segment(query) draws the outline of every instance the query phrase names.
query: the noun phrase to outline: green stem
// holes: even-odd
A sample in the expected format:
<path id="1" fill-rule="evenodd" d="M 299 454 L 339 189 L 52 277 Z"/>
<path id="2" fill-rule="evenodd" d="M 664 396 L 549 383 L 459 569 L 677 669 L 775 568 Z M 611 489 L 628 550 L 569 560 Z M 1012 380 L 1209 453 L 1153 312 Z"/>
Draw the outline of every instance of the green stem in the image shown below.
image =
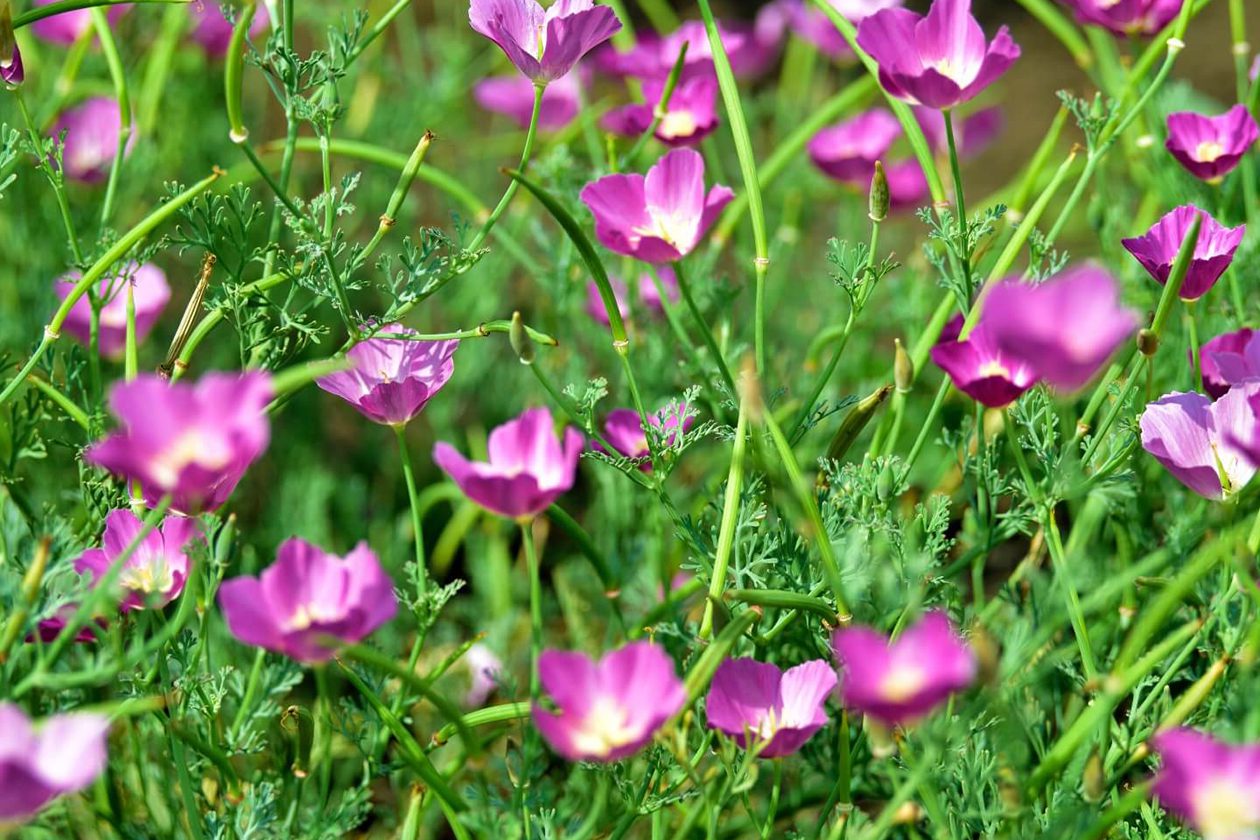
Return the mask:
<path id="1" fill-rule="evenodd" d="M 413 467 L 406 440 L 406 425 L 398 424 L 393 426 L 399 450 L 403 473 L 408 495 L 414 541 L 414 554 L 416 566 L 415 576 L 419 595 L 423 596 L 427 590 L 428 573 L 426 564 L 422 517 Z"/>
<path id="2" fill-rule="evenodd" d="M 133 127 L 133 118 L 127 82 L 121 59 L 105 11 L 98 6 L 90 10 L 91 21 L 98 37 L 111 76 L 120 117 L 116 153 L 111 163 L 109 177 L 101 211 L 101 227 L 105 228 L 112 214 L 115 197 Z"/>
<path id="3" fill-rule="evenodd" d="M 955 201 L 957 209 L 957 247 L 959 252 L 964 284 L 970 299 L 973 294 L 971 275 L 971 256 L 969 226 L 964 194 L 964 190 L 959 157 L 956 145 L 952 110 L 946 109 L 941 112 L 944 120 L 950 165 L 955 191 Z"/>
<path id="4" fill-rule="evenodd" d="M 519 186 L 517 179 L 511 179 L 498 203 L 468 246 L 467 250 L 473 252 L 477 251 L 495 226 L 511 202 Z M 515 169 L 523 174 L 532 156 L 537 134 L 538 124 L 545 88 L 544 84 L 536 84 L 533 108 L 520 161 Z"/>
<path id="5" fill-rule="evenodd" d="M 43 154 L 44 141 L 29 112 L 21 87 L 14 88 L 14 94 L 27 129 L 30 141 L 39 158 L 37 164 L 49 180 L 53 188 L 69 245 L 76 265 L 81 265 L 84 259 L 78 240 L 77 234 L 64 186 L 64 179 L 61 173 L 55 171 L 47 156 Z"/>
<path id="6" fill-rule="evenodd" d="M 707 323 L 695 300 L 681 260 L 673 263 L 679 290 L 684 301 L 721 376 L 728 391 L 732 396 L 736 395 L 734 379 L 718 345 L 712 330 Z"/>
<path id="7" fill-rule="evenodd" d="M 533 533 L 532 520 L 520 522 L 524 551 L 529 577 L 529 608 L 531 624 L 530 695 L 531 703 L 537 703 L 541 692 L 539 679 L 538 662 L 543 646 L 542 592 L 539 563 Z"/>
<path id="8" fill-rule="evenodd" d="M 747 439 L 748 397 L 740 398 L 740 405 L 732 449 L 732 453 L 724 497 L 722 517 L 719 528 L 719 534 L 707 601 L 699 633 L 701 639 L 709 638 L 713 630 L 714 605 L 721 600 L 726 583 L 729 562 L 734 546 L 734 540 L 740 505 Z"/>

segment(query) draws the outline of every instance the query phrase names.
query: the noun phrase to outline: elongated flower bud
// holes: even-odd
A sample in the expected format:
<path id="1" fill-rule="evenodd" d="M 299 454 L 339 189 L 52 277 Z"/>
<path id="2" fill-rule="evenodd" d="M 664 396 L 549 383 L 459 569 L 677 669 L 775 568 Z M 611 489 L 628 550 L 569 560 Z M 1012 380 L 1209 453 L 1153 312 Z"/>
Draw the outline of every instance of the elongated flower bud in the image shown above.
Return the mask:
<path id="1" fill-rule="evenodd" d="M 869 192 L 869 218 L 876 223 L 880 223 L 886 219 L 890 208 L 890 195 L 887 177 L 881 161 L 875 161 L 874 170 Z"/>
<path id="2" fill-rule="evenodd" d="M 855 405 L 846 416 L 837 430 L 827 450 L 827 457 L 834 459 L 842 458 L 865 428 L 883 403 L 893 391 L 893 386 L 884 386 Z"/>
<path id="3" fill-rule="evenodd" d="M 900 340 L 895 338 L 894 384 L 897 392 L 903 394 L 909 393 L 912 389 L 916 373 L 914 363 Z"/>
<path id="4" fill-rule="evenodd" d="M 513 314 L 509 330 L 509 340 L 521 363 L 525 365 L 530 365 L 534 362 L 536 352 L 533 343 L 529 338 L 526 332 L 520 312 L 516 310 Z"/>

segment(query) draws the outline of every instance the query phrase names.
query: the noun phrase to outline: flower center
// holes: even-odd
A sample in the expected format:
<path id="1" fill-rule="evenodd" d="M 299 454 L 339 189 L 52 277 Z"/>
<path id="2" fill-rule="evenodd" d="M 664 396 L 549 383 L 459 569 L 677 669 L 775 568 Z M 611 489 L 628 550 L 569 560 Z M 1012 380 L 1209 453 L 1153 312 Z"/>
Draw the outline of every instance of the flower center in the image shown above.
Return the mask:
<path id="1" fill-rule="evenodd" d="M 885 699 L 894 702 L 904 702 L 910 700 L 921 691 L 926 681 L 926 675 L 920 667 L 907 664 L 896 664 L 890 670 L 881 683 L 881 693 Z"/>
<path id="2" fill-rule="evenodd" d="M 651 221 L 650 225 L 635 229 L 638 235 L 660 238 L 679 251 L 684 253 L 690 249 L 695 231 L 693 220 L 649 206 L 648 211 Z"/>
<path id="3" fill-rule="evenodd" d="M 1205 838 L 1229 838 L 1249 836 L 1260 824 L 1260 813 L 1253 795 L 1227 780 L 1215 780 L 1203 788 L 1194 798 L 1197 827 Z"/>
<path id="4" fill-rule="evenodd" d="M 1199 144 L 1195 151 L 1194 156 L 1197 161 L 1203 163 L 1213 163 L 1225 154 L 1225 149 L 1221 143 L 1214 141 L 1206 141 Z"/>
<path id="5" fill-rule="evenodd" d="M 178 483 L 180 475 L 188 465 L 196 464 L 211 470 L 221 469 L 227 465 L 230 457 L 223 447 L 213 444 L 204 437 L 200 430 L 194 429 L 184 433 L 151 461 L 150 470 L 154 480 L 161 489 L 173 489 Z"/>
<path id="6" fill-rule="evenodd" d="M 635 741 L 639 734 L 636 729 L 632 728 L 628 719 L 627 709 L 612 697 L 602 696 L 592 705 L 574 738 L 575 745 L 583 754 L 602 756 L 608 755 L 618 748 Z"/>
<path id="7" fill-rule="evenodd" d="M 159 555 L 142 564 L 125 567 L 120 574 L 119 581 L 121 587 L 127 590 L 145 594 L 164 593 L 170 590 L 174 584 L 172 571 L 164 556 Z"/>
<path id="8" fill-rule="evenodd" d="M 335 610 L 324 607 L 318 604 L 302 604 L 290 616 L 283 626 L 289 631 L 301 631 L 306 630 L 316 623 L 331 622 L 341 617 Z"/>
<path id="9" fill-rule="evenodd" d="M 669 111 L 662 119 L 658 126 L 657 135 L 666 139 L 672 139 L 690 137 L 696 133 L 698 126 L 693 114 L 688 111 Z"/>
<path id="10" fill-rule="evenodd" d="M 1001 361 L 996 360 L 990 360 L 981 365 L 978 371 L 979 376 L 983 378 L 998 377 L 1006 379 L 1011 379 L 1011 372 Z"/>

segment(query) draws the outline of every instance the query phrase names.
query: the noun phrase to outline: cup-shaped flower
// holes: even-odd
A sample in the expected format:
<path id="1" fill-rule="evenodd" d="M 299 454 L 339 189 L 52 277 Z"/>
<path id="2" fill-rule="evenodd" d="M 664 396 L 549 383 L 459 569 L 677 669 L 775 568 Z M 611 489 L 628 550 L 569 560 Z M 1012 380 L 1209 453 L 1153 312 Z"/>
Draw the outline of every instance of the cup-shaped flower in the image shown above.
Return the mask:
<path id="1" fill-rule="evenodd" d="M 718 124 L 716 102 L 718 89 L 716 77 L 711 75 L 697 75 L 680 81 L 672 94 L 668 106 L 654 132 L 654 136 L 663 143 L 672 147 L 694 146 L 714 131 Z M 651 79 L 643 84 L 644 102 L 614 109 L 603 117 L 600 124 L 604 130 L 619 136 L 639 136 L 651 127 L 665 87 L 665 79 Z"/>
<path id="2" fill-rule="evenodd" d="M 562 441 L 557 438 L 551 413 L 546 407 L 525 410 L 519 417 L 494 429 L 488 439 L 488 462 L 470 462 L 449 444 L 440 441 L 434 447 L 433 458 L 438 467 L 448 474 L 470 500 L 495 513 L 514 519 L 530 518 L 542 512 L 574 485 L 577 464 L 584 444 L 583 434 L 571 427 L 565 428 Z"/>
<path id="3" fill-rule="evenodd" d="M 143 374 L 132 381 L 114 385 L 109 396 L 110 411 L 121 421 L 119 429 L 87 450 L 85 460 L 128 480 L 138 481 L 148 502 L 153 506 L 169 494 L 171 508 L 188 514 L 215 509 L 226 501 L 248 468 L 262 454 L 269 441 L 270 425 L 264 410 L 274 394 L 270 377 L 265 373 L 251 372 L 243 374 L 208 373 L 197 384 L 169 383 L 157 375 Z"/>
<path id="4" fill-rule="evenodd" d="M 280 653 L 301 662 L 318 663 L 329 660 L 340 646 L 359 642 L 394 617 L 398 606 L 391 581 L 373 551 L 362 541 L 343 559 L 299 538 L 290 538 L 279 547 L 276 561 L 258 577 L 244 576 L 225 581 L 219 591 L 218 601 L 230 633 L 243 643 Z"/>
<path id="5" fill-rule="evenodd" d="M 937 109 L 950 109 L 973 98 L 1003 74 L 1021 55 L 1006 26 L 1000 29 L 991 43 L 986 43 L 984 32 L 971 13 L 971 0 L 934 0 L 925 18 L 905 9 L 894 8 L 878 11 L 863 20 L 858 29 L 858 44 L 878 62 L 880 82 L 888 93 L 907 102 Z"/>
<path id="6" fill-rule="evenodd" d="M 1248 328 L 1244 328 L 1235 332 L 1220 335 L 1206 342 L 1200 350 L 1200 363 L 1203 389 L 1215 399 L 1219 399 L 1232 387 L 1248 380 L 1260 378 L 1260 334 Z"/>
<path id="7" fill-rule="evenodd" d="M 13 41 L 9 53 L 5 56 L 3 47 L 0 45 L 0 82 L 9 87 L 16 87 L 24 82 L 25 74 L 21 54 L 17 44 Z"/>
<path id="8" fill-rule="evenodd" d="M 955 145 L 960 159 L 970 159 L 976 157 L 993 143 L 1005 128 L 1005 117 L 1002 109 L 996 106 L 978 110 L 960 120 L 954 119 Z M 921 107 L 913 109 L 916 119 L 923 131 L 930 147 L 937 153 L 946 153 L 948 149 L 947 131 L 944 118 L 940 111 Z"/>
<path id="9" fill-rule="evenodd" d="M 194 20 L 194 25 L 191 37 L 211 56 L 224 56 L 227 52 L 233 31 L 233 26 L 224 15 L 220 4 L 207 0 L 190 4 L 189 10 Z M 265 31 L 271 21 L 265 5 L 260 4 L 256 6 L 249 30 L 250 37 L 257 37 Z"/>
<path id="10" fill-rule="evenodd" d="M 497 44 L 522 74 L 536 83 L 546 84 L 567 75 L 584 55 L 619 32 L 621 25 L 612 9 L 606 6 L 596 6 L 592 0 L 558 0 L 545 10 L 537 0 L 470 0 L 469 21 L 475 31 Z"/>
<path id="11" fill-rule="evenodd" d="M 644 272 L 639 278 L 639 297 L 644 306 L 656 314 L 663 314 L 665 310 L 661 292 L 650 272 Z M 670 266 L 658 266 L 656 270 L 656 275 L 665 293 L 665 298 L 671 305 L 678 303 L 681 298 L 681 293 L 675 271 Z"/>
<path id="12" fill-rule="evenodd" d="M 17 705 L 0 701 L 0 825 L 21 823 L 29 819 L 57 797 L 77 792 L 89 786 L 106 767 L 109 718 L 100 714 L 82 712 L 54 715 L 35 725 Z"/>
<path id="13" fill-rule="evenodd" d="M 1073 11 L 1077 20 L 1083 24 L 1103 27 L 1120 36 L 1149 36 L 1158 33 L 1178 15 L 1184 0 L 1060 0 Z"/>
<path id="14" fill-rule="evenodd" d="M 829 177 L 865 190 L 869 187 L 876 162 L 882 161 L 895 141 L 901 136 L 901 125 L 889 110 L 876 107 L 857 116 L 821 130 L 812 137 L 806 148 L 812 162 Z"/>
<path id="15" fill-rule="evenodd" d="M 828 721 L 824 703 L 837 684 L 836 672 L 826 660 L 813 660 L 783 671 L 772 664 L 743 658 L 725 660 L 715 672 L 706 701 L 707 725 L 732 737 L 743 747 L 759 747 L 758 756 L 776 758 L 795 753 Z"/>
<path id="16" fill-rule="evenodd" d="M 705 193 L 703 156 L 691 149 L 676 149 L 663 156 L 645 175 L 613 173 L 585 186 L 580 197 L 593 213 L 598 240 L 613 252 L 652 263 L 674 262 L 691 252 L 734 196 L 728 187 L 717 185 Z"/>
<path id="17" fill-rule="evenodd" d="M 686 703 L 686 691 L 676 674 L 674 662 L 658 647 L 646 642 L 633 642 L 609 653 L 597 662 L 580 653 L 549 650 L 542 653 L 537 663 L 541 685 L 557 709 L 553 712 L 536 703 L 532 711 L 533 722 L 552 749 L 569 761 L 615 762 L 638 752 L 668 720 L 674 717 Z"/>
<path id="18" fill-rule="evenodd" d="M 631 459 L 641 460 L 640 469 L 648 473 L 652 470 L 648 440 L 638 412 L 632 409 L 623 408 L 610 411 L 605 420 L 604 437 L 620 456 Z M 694 422 L 695 417 L 687 403 L 680 403 L 660 410 L 649 417 L 649 421 L 666 447 L 675 446 L 679 439 L 679 428 L 685 434 Z M 598 451 L 607 451 L 599 442 L 593 441 L 591 446 Z"/>
<path id="19" fill-rule="evenodd" d="M 1260 393 L 1260 380 L 1233 387 L 1217 401 L 1198 393 L 1171 393 L 1148 405 L 1140 419 L 1142 446 L 1182 483 L 1196 493 L 1210 499 L 1220 500 L 1242 489 L 1256 473 L 1257 466 L 1247 454 L 1246 445 L 1257 439 L 1257 421 L 1248 399 Z"/>
<path id="20" fill-rule="evenodd" d="M 816 7 L 808 0 L 777 0 L 776 5 L 781 6 L 787 24 L 796 36 L 813 45 L 824 54 L 834 59 L 851 59 L 853 54 L 848 43 L 836 28 L 826 13 Z M 905 0 L 829 0 L 830 5 L 855 27 L 872 14 L 882 10 L 902 7 Z"/>
<path id="21" fill-rule="evenodd" d="M 42 40 L 66 46 L 72 45 L 92 27 L 91 16 L 88 8 L 64 12 L 40 19 L 31 24 L 32 32 Z M 112 24 L 130 8 L 130 4 L 119 4 L 108 7 L 108 20 Z M 33 6 L 38 7 L 52 4 L 58 0 L 33 0 Z"/>
<path id="22" fill-rule="evenodd" d="M 535 94 L 535 86 L 530 80 L 518 75 L 508 75 L 484 79 L 476 83 L 473 90 L 474 99 L 484 110 L 508 116 L 522 128 L 527 128 L 531 120 Z M 580 103 L 579 79 L 580 73 L 575 71 L 549 84 L 543 93 L 538 120 L 538 128 L 544 130 L 557 130 L 569 124 L 578 114 Z"/>
<path id="23" fill-rule="evenodd" d="M 1063 273 L 1037 286 L 1010 280 L 995 285 L 985 300 L 982 318 L 993 345 L 1010 364 L 1025 363 L 1039 377 L 1058 389 L 1075 390 L 1088 382 L 1121 344 L 1138 326 L 1137 314 L 1119 304 L 1119 288 L 1114 279 L 1100 267 L 1087 265 Z"/>
<path id="24" fill-rule="evenodd" d="M 1022 360 L 1008 359 L 995 346 L 988 333 L 987 326 L 983 318 L 965 340 L 959 340 L 962 324 L 960 315 L 948 325 L 940 341 L 931 351 L 932 360 L 949 376 L 955 387 L 985 406 L 993 408 L 1003 407 L 1011 403 L 1036 384 L 1036 376 L 1030 366 Z"/>
<path id="25" fill-rule="evenodd" d="M 427 403 L 449 380 L 454 372 L 453 356 L 459 345 L 458 340 L 428 341 L 390 336 L 416 336 L 416 331 L 392 325 L 374 337 L 358 343 L 345 354 L 353 367 L 318 378 L 315 383 L 322 389 L 342 398 L 373 422 L 393 426 L 404 425 L 417 415 Z"/>
<path id="26" fill-rule="evenodd" d="M 89 183 L 103 181 L 117 156 L 121 114 L 116 100 L 106 97 L 91 97 L 61 115 L 50 131 L 52 138 L 59 138 L 64 131 L 64 142 L 62 148 L 62 162 L 65 175 L 71 179 Z M 123 154 L 129 154 L 137 136 L 134 132 Z"/>
<path id="27" fill-rule="evenodd" d="M 1260 128 L 1246 106 L 1238 104 L 1223 114 L 1212 117 L 1192 112 L 1177 112 L 1168 115 L 1166 148 L 1179 163 L 1194 176 L 1207 182 L 1217 182 L 1235 169 L 1260 136 Z"/>
<path id="28" fill-rule="evenodd" d="M 863 713 L 888 726 L 911 723 L 922 718 L 951 695 L 968 687 L 977 675 L 977 662 L 972 649 L 955 631 L 944 613 L 931 612 L 893 641 L 873 629 L 862 627 L 842 628 L 833 635 L 833 644 L 839 665 L 841 697 L 845 706 Z"/>
<path id="29" fill-rule="evenodd" d="M 1230 266 L 1246 232 L 1246 227 L 1227 228 L 1219 224 L 1212 216 L 1192 205 L 1186 205 L 1175 209 L 1164 216 L 1144 236 L 1122 240 L 1122 244 L 1142 265 L 1155 280 L 1162 285 L 1166 284 L 1185 238 L 1196 218 L 1203 217 L 1202 225 L 1197 245 L 1180 293 L 1182 300 L 1196 300 L 1210 290 Z"/>
<path id="30" fill-rule="evenodd" d="M 160 609 L 179 596 L 185 585 L 189 567 L 187 546 L 199 533 L 196 520 L 179 515 L 169 515 L 140 541 L 136 549 L 124 560 L 116 585 L 121 595 L 119 606 L 124 611 L 147 608 Z M 143 521 L 128 509 L 115 509 L 108 514 L 101 547 L 86 550 L 75 562 L 75 571 L 90 575 L 94 583 L 99 582 L 124 555 L 127 548 L 143 529 Z"/>
<path id="31" fill-rule="evenodd" d="M 122 271 L 103 278 L 99 281 L 95 292 L 101 303 L 98 327 L 98 348 L 101 356 L 118 357 L 125 351 L 129 287 L 134 301 L 136 338 L 139 343 L 147 337 L 161 315 L 170 298 L 170 289 L 164 272 L 154 264 L 148 263 L 141 265 L 131 261 Z M 63 330 L 85 346 L 90 346 L 92 311 L 90 299 L 85 295 L 78 299 L 71 309 L 63 325 Z M 75 269 L 62 276 L 56 283 L 56 293 L 63 301 L 83 275 Z"/>
<path id="32" fill-rule="evenodd" d="M 1250 840 L 1260 836 L 1260 743 L 1233 745 L 1222 742 L 1204 733 L 1186 728 L 1175 728 L 1156 735 L 1150 742 L 1162 761 L 1151 791 L 1161 806 L 1198 832 L 1207 840 Z"/>

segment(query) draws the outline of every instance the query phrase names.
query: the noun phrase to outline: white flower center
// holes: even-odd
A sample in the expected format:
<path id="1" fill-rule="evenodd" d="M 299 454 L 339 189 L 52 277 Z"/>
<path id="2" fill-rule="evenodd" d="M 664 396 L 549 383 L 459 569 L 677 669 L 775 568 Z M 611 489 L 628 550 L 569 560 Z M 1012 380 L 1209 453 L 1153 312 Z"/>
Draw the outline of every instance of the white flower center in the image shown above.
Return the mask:
<path id="1" fill-rule="evenodd" d="M 882 696 L 887 700 L 894 702 L 904 702 L 911 699 L 921 691 L 926 681 L 927 676 L 923 669 L 915 665 L 905 664 L 894 664 L 883 680 L 880 687 Z"/>
<path id="2" fill-rule="evenodd" d="M 1197 827 L 1207 840 L 1225 840 L 1250 836 L 1260 825 L 1260 805 L 1252 794 L 1227 780 L 1217 779 L 1205 786 L 1194 798 L 1194 805 Z"/>
<path id="3" fill-rule="evenodd" d="M 229 460 L 229 454 L 224 447 L 211 444 L 199 429 L 190 429 L 184 433 L 151 461 L 151 474 L 161 489 L 171 489 L 175 487 L 183 470 L 190 465 L 197 464 L 211 470 L 225 467 Z"/>
<path id="4" fill-rule="evenodd" d="M 1011 379 L 1011 372 L 1000 360 L 990 360 L 981 365 L 978 371 L 980 377 L 984 378 L 993 377 L 999 377 L 1007 379 Z"/>
<path id="5" fill-rule="evenodd" d="M 1206 141 L 1199 144 L 1194 153 L 1195 160 L 1202 163 L 1213 163 L 1225 154 L 1225 149 L 1221 143 L 1214 141 Z"/>
<path id="6" fill-rule="evenodd" d="M 627 709 L 614 698 L 602 695 L 591 707 L 574 738 L 574 743 L 578 750 L 587 755 L 606 756 L 618 748 L 636 740 L 639 733 L 629 725 Z"/>
<path id="7" fill-rule="evenodd" d="M 658 126 L 657 133 L 661 138 L 672 139 L 690 137 L 696 133 L 698 127 L 695 119 L 691 112 L 685 111 L 671 111 L 665 114 Z"/>
<path id="8" fill-rule="evenodd" d="M 120 586 L 126 590 L 143 594 L 164 593 L 170 590 L 174 584 L 172 571 L 164 555 L 159 555 L 142 564 L 125 567 L 119 577 Z"/>

